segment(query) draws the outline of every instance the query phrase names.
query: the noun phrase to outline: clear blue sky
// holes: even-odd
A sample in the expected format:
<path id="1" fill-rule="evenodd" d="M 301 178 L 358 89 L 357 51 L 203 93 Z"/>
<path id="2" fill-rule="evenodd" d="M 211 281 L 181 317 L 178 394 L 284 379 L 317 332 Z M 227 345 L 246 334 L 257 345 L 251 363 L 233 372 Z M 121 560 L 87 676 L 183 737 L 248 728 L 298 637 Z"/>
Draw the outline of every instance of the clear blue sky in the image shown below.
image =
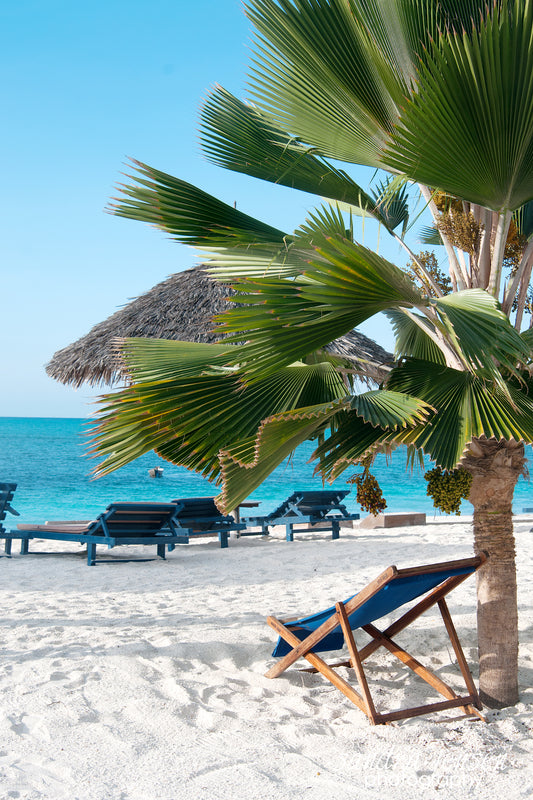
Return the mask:
<path id="1" fill-rule="evenodd" d="M 171 274 L 198 263 L 193 250 L 173 242 L 152 227 L 106 214 L 104 210 L 129 156 L 194 183 L 230 203 L 237 200 L 239 208 L 288 231 L 300 223 L 313 203 L 309 196 L 218 169 L 203 159 L 198 143 L 198 110 L 208 89 L 216 83 L 245 98 L 250 39 L 250 27 L 238 0 L 197 0 L 191 4 L 174 0 L 98 0 L 85 4 L 62 0 L 20 0 L 0 5 L 0 60 L 2 71 L 2 146 L 0 327 L 1 361 L 0 416 L 87 416 L 93 411 L 92 398 L 101 391 L 83 387 L 75 391 L 48 378 L 43 368 L 54 352 L 79 338 L 121 306 Z M 390 348 L 391 337 L 380 322 L 365 331 Z"/>

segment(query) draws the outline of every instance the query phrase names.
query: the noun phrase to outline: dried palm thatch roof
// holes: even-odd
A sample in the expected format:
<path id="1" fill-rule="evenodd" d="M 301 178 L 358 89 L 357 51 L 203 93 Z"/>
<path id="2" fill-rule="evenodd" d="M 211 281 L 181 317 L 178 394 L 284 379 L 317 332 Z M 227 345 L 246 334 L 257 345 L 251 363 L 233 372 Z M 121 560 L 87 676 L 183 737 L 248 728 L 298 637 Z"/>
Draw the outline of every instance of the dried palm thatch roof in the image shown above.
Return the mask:
<path id="1" fill-rule="evenodd" d="M 116 356 L 116 338 L 139 337 L 201 342 L 214 342 L 221 337 L 213 332 L 213 317 L 233 305 L 226 300 L 232 293 L 231 289 L 211 279 L 201 265 L 171 276 L 118 310 L 107 319 L 94 326 L 87 334 L 68 346 L 56 352 L 45 368 L 49 376 L 63 383 L 78 387 L 85 382 L 91 385 L 107 384 L 112 385 L 122 380 L 121 368 Z M 380 382 L 389 370 L 386 365 L 392 361 L 392 355 L 361 333 L 353 331 L 327 346 L 329 351 L 352 361 L 355 370 L 363 372 L 369 379 Z"/>

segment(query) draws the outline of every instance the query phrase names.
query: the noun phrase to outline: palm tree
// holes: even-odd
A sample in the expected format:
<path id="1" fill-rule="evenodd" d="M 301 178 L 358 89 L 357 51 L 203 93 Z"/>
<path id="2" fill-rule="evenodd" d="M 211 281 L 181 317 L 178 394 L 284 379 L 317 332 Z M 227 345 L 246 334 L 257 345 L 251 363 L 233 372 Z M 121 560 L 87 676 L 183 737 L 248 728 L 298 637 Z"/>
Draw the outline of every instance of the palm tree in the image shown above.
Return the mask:
<path id="1" fill-rule="evenodd" d="M 245 498 L 302 440 L 315 438 L 319 473 L 331 480 L 355 463 L 368 464 L 377 450 L 406 444 L 412 453 L 425 453 L 446 471 L 462 464 L 471 475 L 475 549 L 491 554 L 478 579 L 478 626 L 481 696 L 486 704 L 500 708 L 518 701 L 518 629 L 512 502 L 515 485 L 524 468 L 524 444 L 533 442 L 531 361 L 533 332 L 522 330 L 533 263 L 532 215 L 533 179 L 533 2 L 520 0 L 248 0 L 247 13 L 257 32 L 249 102 L 242 102 L 220 87 L 214 90 L 203 109 L 202 143 L 208 157 L 219 166 L 326 197 L 292 235 L 261 222 L 179 180 L 136 161 L 136 174 L 112 209 L 116 214 L 151 223 L 201 250 L 214 276 L 235 286 L 239 307 L 220 317 L 221 342 L 215 346 L 134 339 L 123 342 L 122 355 L 132 383 L 103 401 L 93 450 L 106 458 L 100 470 L 110 471 L 152 448 L 172 462 L 199 471 L 223 486 L 219 505 L 228 511 Z M 328 344 L 381 311 L 389 316 L 396 334 L 398 359 L 381 388 L 359 392 L 352 363 L 328 352 Z M 415 255 L 405 241 L 408 215 L 406 187 L 420 192 L 433 219 L 424 239 L 444 246 L 449 279 L 432 257 Z M 408 252 L 410 270 L 395 265 L 354 241 L 354 218 L 369 214 Z M 337 162 L 375 167 L 385 177 L 376 193 L 362 189 Z"/>

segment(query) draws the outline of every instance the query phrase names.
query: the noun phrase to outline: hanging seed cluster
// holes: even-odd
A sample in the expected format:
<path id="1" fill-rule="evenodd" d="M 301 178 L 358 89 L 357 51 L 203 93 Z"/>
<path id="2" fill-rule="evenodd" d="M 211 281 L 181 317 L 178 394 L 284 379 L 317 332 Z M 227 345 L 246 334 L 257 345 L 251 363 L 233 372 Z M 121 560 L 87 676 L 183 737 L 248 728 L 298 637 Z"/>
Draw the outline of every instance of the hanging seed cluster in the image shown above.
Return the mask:
<path id="1" fill-rule="evenodd" d="M 439 509 L 446 513 L 460 515 L 460 509 L 461 501 L 468 498 L 472 482 L 472 475 L 463 467 L 451 470 L 444 470 L 440 467 L 436 467 L 425 474 L 425 479 L 428 483 L 427 488 L 427 495 L 433 498 L 433 503 L 434 507 Z"/>
<path id="2" fill-rule="evenodd" d="M 357 488 L 356 499 L 361 508 L 375 516 L 383 511 L 387 507 L 387 503 L 377 480 L 366 468 L 362 473 L 354 476 L 346 482 L 355 484 Z"/>
<path id="3" fill-rule="evenodd" d="M 444 295 L 449 294 L 452 290 L 452 286 L 450 278 L 439 268 L 439 264 L 434 252 L 426 251 L 422 251 L 416 255 L 416 261 L 413 257 L 407 265 L 407 273 L 415 283 L 421 286 L 424 292 L 431 296 L 435 296 L 435 292 L 422 271 L 419 265 L 422 264 L 425 269 L 431 276 Z"/>

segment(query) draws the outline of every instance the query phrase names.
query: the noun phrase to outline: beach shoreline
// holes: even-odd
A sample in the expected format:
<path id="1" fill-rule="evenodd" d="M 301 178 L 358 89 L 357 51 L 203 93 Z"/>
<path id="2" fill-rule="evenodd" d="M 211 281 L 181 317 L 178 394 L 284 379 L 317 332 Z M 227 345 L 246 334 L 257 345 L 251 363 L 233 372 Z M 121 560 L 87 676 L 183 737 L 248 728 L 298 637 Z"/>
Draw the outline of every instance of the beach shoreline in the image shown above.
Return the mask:
<path id="1" fill-rule="evenodd" d="M 489 723 L 471 721 L 457 712 L 445 712 L 373 728 L 364 714 L 320 676 L 300 672 L 296 665 L 275 681 L 265 678 L 276 636 L 265 623 L 267 615 L 296 615 L 318 611 L 356 592 L 392 563 L 402 567 L 472 556 L 471 517 L 428 519 L 426 526 L 380 529 L 343 528 L 337 541 L 323 533 L 302 534 L 287 544 L 280 528 L 270 537 L 233 538 L 225 551 L 212 539 L 177 547 L 164 561 L 153 559 L 153 548 L 116 548 L 101 554 L 106 561 L 87 568 L 82 548 L 60 542 L 34 542 L 31 555 L 1 558 L 4 655 L 0 675 L 0 795 L 28 800 L 288 800 L 296 795 L 312 800 L 370 800 L 384 796 L 402 799 L 525 797 L 533 795 L 532 745 L 533 661 L 533 567 L 530 544 L 533 515 L 515 516 L 517 548 L 520 649 L 520 702 L 515 708 L 484 712 Z M 437 612 L 430 611 L 413 625 L 406 639 L 406 648 L 461 692 L 461 680 Z M 391 708 L 427 699 L 426 685 L 414 682 L 389 657 L 379 655 L 367 669 L 376 701 Z M 468 580 L 450 595 L 450 609 L 476 682 L 475 580 Z"/>

